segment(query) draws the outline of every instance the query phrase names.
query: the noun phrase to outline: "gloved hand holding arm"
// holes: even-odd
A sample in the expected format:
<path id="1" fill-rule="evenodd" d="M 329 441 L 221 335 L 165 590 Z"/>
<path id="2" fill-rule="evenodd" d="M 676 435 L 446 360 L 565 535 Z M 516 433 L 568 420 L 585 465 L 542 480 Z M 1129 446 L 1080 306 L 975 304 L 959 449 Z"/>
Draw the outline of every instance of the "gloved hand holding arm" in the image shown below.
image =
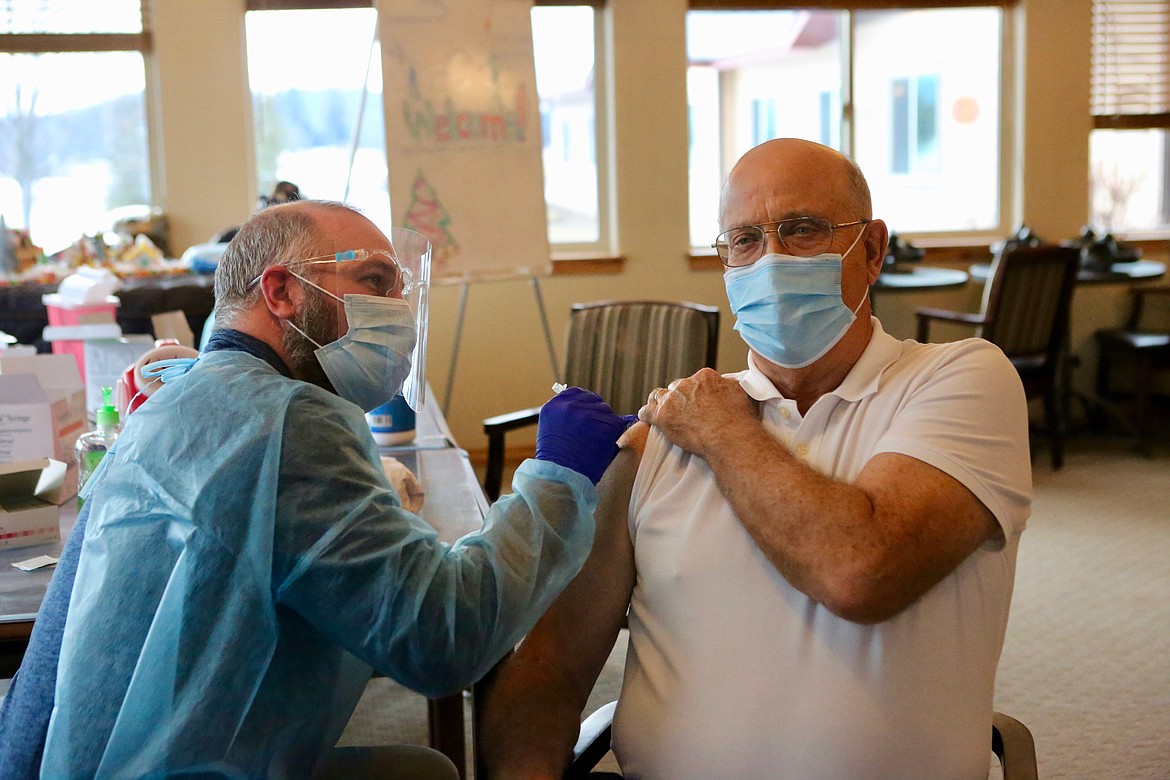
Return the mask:
<path id="1" fill-rule="evenodd" d="M 586 476 L 596 485 L 618 451 L 617 440 L 630 424 L 636 421 L 636 416 L 621 417 L 615 414 L 609 405 L 595 393 L 572 386 L 557 394 L 541 408 L 537 432 L 536 459 L 556 463 Z"/>

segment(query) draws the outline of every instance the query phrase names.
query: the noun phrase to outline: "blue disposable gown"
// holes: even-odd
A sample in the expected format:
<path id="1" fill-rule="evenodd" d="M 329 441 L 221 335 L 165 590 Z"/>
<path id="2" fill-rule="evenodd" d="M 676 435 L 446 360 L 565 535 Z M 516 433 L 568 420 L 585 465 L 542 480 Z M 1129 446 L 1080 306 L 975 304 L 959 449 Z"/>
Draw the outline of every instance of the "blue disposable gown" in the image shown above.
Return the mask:
<path id="1" fill-rule="evenodd" d="M 323 751 L 336 743 L 374 667 L 424 695 L 442 695 L 474 682 L 517 642 L 579 569 L 592 544 L 596 490 L 586 477 L 551 463 L 528 461 L 517 471 L 513 495 L 492 505 L 483 530 L 449 546 L 424 521 L 403 509 L 383 470 L 360 409 L 313 385 L 285 378 L 263 360 L 238 350 L 206 353 L 189 373 L 164 387 L 130 417 L 123 433 L 91 479 L 89 519 L 62 643 L 55 704 L 48 731 L 41 777 L 306 777 Z"/>

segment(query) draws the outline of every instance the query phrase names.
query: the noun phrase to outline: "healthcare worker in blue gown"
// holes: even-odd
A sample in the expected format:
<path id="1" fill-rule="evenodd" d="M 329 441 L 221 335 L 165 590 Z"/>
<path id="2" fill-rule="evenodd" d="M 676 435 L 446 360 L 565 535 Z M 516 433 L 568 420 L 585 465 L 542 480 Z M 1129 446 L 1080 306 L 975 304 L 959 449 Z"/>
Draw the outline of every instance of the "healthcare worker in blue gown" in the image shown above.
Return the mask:
<path id="1" fill-rule="evenodd" d="M 518 467 L 511 494 L 490 507 L 483 530 L 447 546 L 423 520 L 404 509 L 384 474 L 363 413 L 393 398 L 403 385 L 414 400 L 422 386 L 418 344 L 424 343 L 429 244 L 407 231 L 394 231 L 395 245 L 367 219 L 343 204 L 301 201 L 260 211 L 244 224 L 216 269 L 217 329 L 198 360 L 163 366 L 166 384 L 135 412 L 83 491 L 81 548 L 63 631 L 42 614 L 29 654 L 51 665 L 59 636 L 56 684 L 43 747 L 42 777 L 310 777 L 327 764 L 373 668 L 430 697 L 454 692 L 481 677 L 532 625 L 581 566 L 592 544 L 596 486 L 627 423 L 595 395 L 572 387 L 547 402 L 540 416 L 536 457 Z M 0 722 L 0 736 L 36 741 L 37 728 Z M 18 675 L 9 699 L 37 684 Z M 69 587 L 53 583 L 58 608 Z"/>

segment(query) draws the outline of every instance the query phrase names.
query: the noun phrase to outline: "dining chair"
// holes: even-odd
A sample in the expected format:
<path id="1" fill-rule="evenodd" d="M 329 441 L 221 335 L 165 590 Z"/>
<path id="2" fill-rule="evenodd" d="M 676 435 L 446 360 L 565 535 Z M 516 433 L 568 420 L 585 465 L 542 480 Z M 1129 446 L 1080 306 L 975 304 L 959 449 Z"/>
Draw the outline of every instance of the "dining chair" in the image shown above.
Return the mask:
<path id="1" fill-rule="evenodd" d="M 991 264 L 980 313 L 971 313 L 922 307 L 916 311 L 918 342 L 928 342 L 930 322 L 941 321 L 974 326 L 976 335 L 998 345 L 1019 373 L 1027 399 L 1042 398 L 1045 412 L 1044 426 L 1050 440 L 1053 469 L 1063 466 L 1063 442 L 1066 423 L 1061 394 L 1067 389 L 1067 350 L 1071 302 L 1079 264 L 1079 253 L 1076 248 L 1050 245 L 1032 246 L 1021 245 L 1005 249 Z"/>
<path id="2" fill-rule="evenodd" d="M 1120 328 L 1099 330 L 1094 335 L 1099 349 L 1095 391 L 1100 398 L 1112 400 L 1131 398 L 1130 418 L 1138 437 L 1138 450 L 1150 456 L 1148 417 L 1158 372 L 1170 373 L 1170 287 L 1131 288 L 1130 308 L 1126 323 Z M 1115 369 L 1122 361 L 1132 366 L 1132 381 L 1128 390 L 1118 390 L 1114 379 Z M 1162 314 L 1160 327 L 1154 325 L 1153 304 L 1160 304 Z"/>
<path id="3" fill-rule="evenodd" d="M 715 368 L 718 344 L 719 308 L 694 302 L 642 301 L 607 301 L 572 304 L 569 320 L 563 380 L 565 384 L 584 388 L 597 393 L 620 415 L 635 414 L 644 403 L 650 391 L 705 367 Z M 539 406 L 484 419 L 483 428 L 488 437 L 488 457 L 483 488 L 490 502 L 499 497 L 505 460 L 505 437 L 507 432 L 536 424 Z"/>

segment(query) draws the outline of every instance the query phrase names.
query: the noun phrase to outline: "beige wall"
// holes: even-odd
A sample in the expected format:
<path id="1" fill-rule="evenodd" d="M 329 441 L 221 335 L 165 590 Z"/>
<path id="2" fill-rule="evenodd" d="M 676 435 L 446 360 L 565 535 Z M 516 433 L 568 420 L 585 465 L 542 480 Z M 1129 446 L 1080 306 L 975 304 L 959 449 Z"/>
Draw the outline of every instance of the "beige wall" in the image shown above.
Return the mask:
<path id="1" fill-rule="evenodd" d="M 1019 66 L 1015 102 L 1021 123 L 1018 128 L 1017 159 L 1021 191 L 1019 216 L 1044 237 L 1070 237 L 1076 235 L 1087 220 L 1089 197 L 1088 143 L 1091 121 L 1088 108 L 1090 97 L 1090 0 L 1029 0 L 1021 5 L 1015 15 L 1017 36 L 1014 55 Z"/>
<path id="2" fill-rule="evenodd" d="M 733 331 L 718 272 L 688 270 L 686 93 L 685 88 L 685 0 L 610 0 L 607 24 L 614 43 L 611 95 L 616 142 L 612 158 L 617 171 L 616 214 L 625 264 L 621 273 L 547 277 L 540 284 L 559 352 L 567 313 L 572 302 L 612 298 L 685 299 L 722 306 L 721 370 L 742 368 L 746 350 Z M 197 241 L 246 215 L 255 201 L 248 112 L 243 71 L 241 5 L 237 0 L 156 0 L 160 53 L 171 40 L 181 51 L 166 55 L 188 73 L 171 76 L 186 85 L 179 126 L 164 126 L 168 206 L 181 241 Z M 1089 0 L 1023 0 L 1015 13 L 1013 56 L 1021 66 L 1015 92 L 1019 108 L 1005 113 L 1016 139 L 1013 177 L 1023 189 L 1015 215 L 1028 221 L 1042 236 L 1071 237 L 1086 220 L 1088 197 L 1088 96 Z M 553 382 L 531 284 L 525 281 L 477 283 L 470 288 L 449 418 L 456 439 L 469 450 L 483 449 L 482 418 L 544 401 Z M 432 295 L 428 376 L 439 402 L 447 385 L 460 288 L 439 286 Z M 946 293 L 884 293 L 877 304 L 889 331 L 901 337 L 913 336 L 913 308 L 929 304 L 976 310 L 981 286 L 972 285 Z M 1074 324 L 1074 341 L 1088 343 L 1086 328 L 1119 315 L 1125 292 L 1115 285 L 1084 294 L 1094 311 Z M 175 28 L 218 29 L 221 34 L 183 38 Z M 199 101 L 212 100 L 217 108 L 208 112 Z M 531 436 L 517 435 L 515 442 L 531 441 Z"/>
<path id="3" fill-rule="evenodd" d="M 176 254 L 190 245 L 203 242 L 246 217 L 256 204 L 251 106 L 247 77 L 243 9 L 241 0 L 152 0 L 150 7 L 155 51 L 148 61 L 150 123 L 155 139 L 155 202 L 167 212 Z"/>

